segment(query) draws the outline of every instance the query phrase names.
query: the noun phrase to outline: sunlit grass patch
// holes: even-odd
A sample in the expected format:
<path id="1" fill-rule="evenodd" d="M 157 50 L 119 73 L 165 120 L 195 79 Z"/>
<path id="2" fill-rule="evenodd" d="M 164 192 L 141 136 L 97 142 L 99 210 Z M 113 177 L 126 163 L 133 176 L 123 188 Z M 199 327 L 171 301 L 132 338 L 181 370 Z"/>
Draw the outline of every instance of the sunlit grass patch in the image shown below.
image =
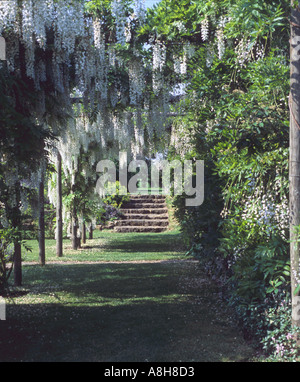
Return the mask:
<path id="1" fill-rule="evenodd" d="M 35 263 L 23 264 L 23 287 L 16 290 L 15 298 L 7 299 L 7 321 L 0 323 L 0 361 L 96 361 L 100 362 L 197 361 L 239 360 L 248 358 L 252 352 L 239 335 L 217 299 L 217 290 L 215 285 L 209 282 L 201 272 L 196 262 L 187 260 L 181 250 L 178 233 L 147 235 L 143 234 L 136 239 L 130 234 L 119 234 L 116 242 L 114 234 L 104 232 L 87 245 L 91 246 L 99 240 L 105 245 L 91 254 L 83 251 L 81 260 L 75 261 L 73 252 L 67 253 L 61 262 L 48 262 L 44 268 Z M 148 256 L 155 253 L 159 261 L 150 262 Z M 123 254 L 130 260 L 124 263 L 120 262 Z M 92 261 L 86 261 L 88 255 Z M 48 254 L 51 260 L 51 250 Z"/>
<path id="2" fill-rule="evenodd" d="M 72 250 L 70 240 L 64 240 L 64 254 L 62 258 L 56 257 L 56 247 L 55 240 L 46 240 L 46 261 L 53 262 L 66 262 L 75 261 L 79 262 L 96 261 L 106 262 L 137 261 L 147 261 L 164 260 L 181 259 L 185 258 L 185 252 L 178 231 L 170 231 L 162 233 L 116 233 L 112 231 L 95 231 L 94 239 L 88 240 L 86 244 L 83 244 L 81 249 L 77 250 Z M 38 262 L 38 242 L 35 240 L 30 240 L 26 243 L 31 247 L 32 251 L 23 255 L 24 262 Z"/>

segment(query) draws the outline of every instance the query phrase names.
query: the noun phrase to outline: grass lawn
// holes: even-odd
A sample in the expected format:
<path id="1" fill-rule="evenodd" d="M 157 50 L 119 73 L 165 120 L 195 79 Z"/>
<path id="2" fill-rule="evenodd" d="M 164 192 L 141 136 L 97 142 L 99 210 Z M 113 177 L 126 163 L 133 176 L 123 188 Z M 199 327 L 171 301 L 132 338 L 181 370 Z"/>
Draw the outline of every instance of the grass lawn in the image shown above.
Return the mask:
<path id="1" fill-rule="evenodd" d="M 64 240 L 64 254 L 63 258 L 57 258 L 56 253 L 56 244 L 55 240 L 46 240 L 46 261 L 75 262 L 73 261 L 84 262 L 97 262 L 144 261 L 165 260 L 180 259 L 185 258 L 180 237 L 178 231 L 169 231 L 162 233 L 117 233 L 108 230 L 100 231 L 94 231 L 94 240 L 87 240 L 87 243 L 83 245 L 81 249 L 77 251 L 72 250 L 70 240 Z M 30 240 L 26 243 L 31 247 L 32 251 L 24 254 L 22 259 L 26 262 L 38 262 L 38 244 L 37 240 Z"/>
<path id="2" fill-rule="evenodd" d="M 99 232 L 96 238 L 88 242 L 87 247 L 75 254 L 66 248 L 65 257 L 58 262 L 49 262 L 56 259 L 53 242 L 47 240 L 47 254 L 48 264 L 42 268 L 36 263 L 26 263 L 23 267 L 23 286 L 12 300 L 7 298 L 7 321 L 0 321 L 0 361 L 97 361 L 101 362 L 208 361 L 234 361 L 247 360 L 252 354 L 252 350 L 244 341 L 218 298 L 218 289 L 204 276 L 196 262 L 186 259 L 180 248 L 180 238 L 177 232 L 168 232 L 161 234 L 117 234 L 109 232 Z M 37 247 L 33 245 L 33 252 L 25 258 L 28 262 L 37 259 Z M 160 258 L 160 262 L 149 262 Z"/>

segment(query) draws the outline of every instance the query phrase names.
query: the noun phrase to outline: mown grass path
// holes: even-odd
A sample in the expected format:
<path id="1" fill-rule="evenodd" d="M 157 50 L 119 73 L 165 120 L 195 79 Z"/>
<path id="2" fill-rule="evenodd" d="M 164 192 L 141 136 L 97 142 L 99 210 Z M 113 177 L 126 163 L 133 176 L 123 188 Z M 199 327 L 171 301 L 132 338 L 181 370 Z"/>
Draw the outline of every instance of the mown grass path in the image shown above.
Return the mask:
<path id="1" fill-rule="evenodd" d="M 33 243 L 33 253 L 27 256 L 23 271 L 24 284 L 20 294 L 11 300 L 7 299 L 7 321 L 0 321 L 0 361 L 86 361 L 113 362 L 214 361 L 236 361 L 247 360 L 252 354 L 252 349 L 246 344 L 220 301 L 217 287 L 208 280 L 199 268 L 197 262 L 185 258 L 181 248 L 178 233 L 172 232 L 157 234 L 116 234 L 107 232 L 99 234 L 78 253 L 73 253 L 66 242 L 65 257 L 58 261 L 53 254 L 52 241 L 47 241 L 47 254 L 48 264 L 42 269 L 35 261 L 37 257 L 35 244 Z"/>

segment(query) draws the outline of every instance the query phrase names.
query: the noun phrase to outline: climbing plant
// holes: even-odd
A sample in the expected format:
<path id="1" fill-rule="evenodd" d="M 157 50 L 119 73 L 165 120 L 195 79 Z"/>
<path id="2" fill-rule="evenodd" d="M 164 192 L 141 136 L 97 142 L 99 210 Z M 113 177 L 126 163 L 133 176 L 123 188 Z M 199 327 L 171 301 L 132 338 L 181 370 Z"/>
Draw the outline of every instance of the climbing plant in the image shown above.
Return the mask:
<path id="1" fill-rule="evenodd" d="M 169 158 L 192 158 L 205 160 L 205 201 L 201 207 L 186 209 L 183 198 L 177 197 L 174 203 L 189 253 L 198 257 L 209 272 L 222 283 L 224 295 L 236 309 L 240 320 L 247 326 L 247 333 L 262 339 L 270 331 L 281 331 L 276 325 L 281 320 L 264 314 L 268 308 L 276 310 L 281 303 L 289 305 L 289 246 L 288 242 L 289 218 L 288 193 L 288 136 L 289 114 L 288 105 L 289 83 L 289 26 L 288 21 L 290 6 L 289 1 L 249 1 L 245 0 L 223 1 L 184 1 L 185 7 L 179 7 L 173 0 L 162 0 L 156 8 L 150 12 L 148 22 L 141 31 L 146 35 L 157 34 L 173 53 L 179 46 L 192 45 L 194 52 L 188 64 L 187 74 L 183 80 L 186 97 L 175 108 L 177 116 L 172 125 L 172 138 L 169 150 Z M 276 345 L 269 339 L 265 341 L 274 344 L 268 350 L 273 351 Z M 173 65 L 169 54 L 166 64 Z"/>
<path id="2" fill-rule="evenodd" d="M 26 197 L 17 192 L 26 188 L 37 189 L 43 172 L 36 164 L 46 151 L 53 163 L 58 152 L 62 159 L 65 193 L 76 224 L 85 207 L 78 208 L 83 194 L 89 195 L 96 178 L 96 164 L 101 159 L 115 159 L 121 149 L 132 157 L 149 156 L 159 150 L 172 159 L 205 159 L 205 201 L 201 207 L 185 208 L 184 197 L 175 197 L 174 203 L 188 251 L 202 260 L 208 271 L 222 283 L 224 293 L 253 334 L 264 336 L 267 331 L 275 330 L 277 321 L 265 316 L 266 308 L 275 309 L 289 297 L 288 226 L 288 103 L 289 77 L 288 18 L 290 9 L 288 1 L 211 0 L 183 1 L 163 0 L 153 9 L 146 11 L 141 1 L 109 0 L 78 1 L 72 0 L 13 0 L 0 2 L 0 35 L 5 37 L 7 44 L 7 61 L 0 70 L 5 90 L 0 96 L 6 108 L 0 110 L 1 129 L 4 133 L 0 162 L 1 172 L 1 228 L 9 225 L 6 220 L 11 208 L 18 214 L 26 205 Z M 23 166 L 21 158 L 28 147 L 19 145 L 21 137 L 18 122 L 11 130 L 12 122 L 20 120 L 34 138 L 31 142 L 36 161 Z M 14 150 L 20 154 L 8 168 L 12 141 Z M 49 197 L 55 205 L 54 188 L 49 184 Z M 18 88 L 24 93 L 26 102 L 20 102 Z M 252 324 L 255 318 L 261 325 Z"/>

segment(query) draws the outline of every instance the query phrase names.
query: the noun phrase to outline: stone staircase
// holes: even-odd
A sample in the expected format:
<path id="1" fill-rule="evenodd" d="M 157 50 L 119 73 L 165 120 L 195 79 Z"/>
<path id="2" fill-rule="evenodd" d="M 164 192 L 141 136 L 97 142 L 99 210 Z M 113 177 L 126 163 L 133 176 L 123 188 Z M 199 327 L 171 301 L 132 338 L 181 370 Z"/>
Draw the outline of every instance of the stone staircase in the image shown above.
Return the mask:
<path id="1" fill-rule="evenodd" d="M 123 215 L 123 218 L 115 223 L 115 231 L 120 233 L 129 232 L 163 232 L 167 230 L 169 225 L 169 220 L 168 211 L 165 199 L 165 197 L 160 195 L 132 195 L 131 200 L 122 206 L 121 211 Z"/>

